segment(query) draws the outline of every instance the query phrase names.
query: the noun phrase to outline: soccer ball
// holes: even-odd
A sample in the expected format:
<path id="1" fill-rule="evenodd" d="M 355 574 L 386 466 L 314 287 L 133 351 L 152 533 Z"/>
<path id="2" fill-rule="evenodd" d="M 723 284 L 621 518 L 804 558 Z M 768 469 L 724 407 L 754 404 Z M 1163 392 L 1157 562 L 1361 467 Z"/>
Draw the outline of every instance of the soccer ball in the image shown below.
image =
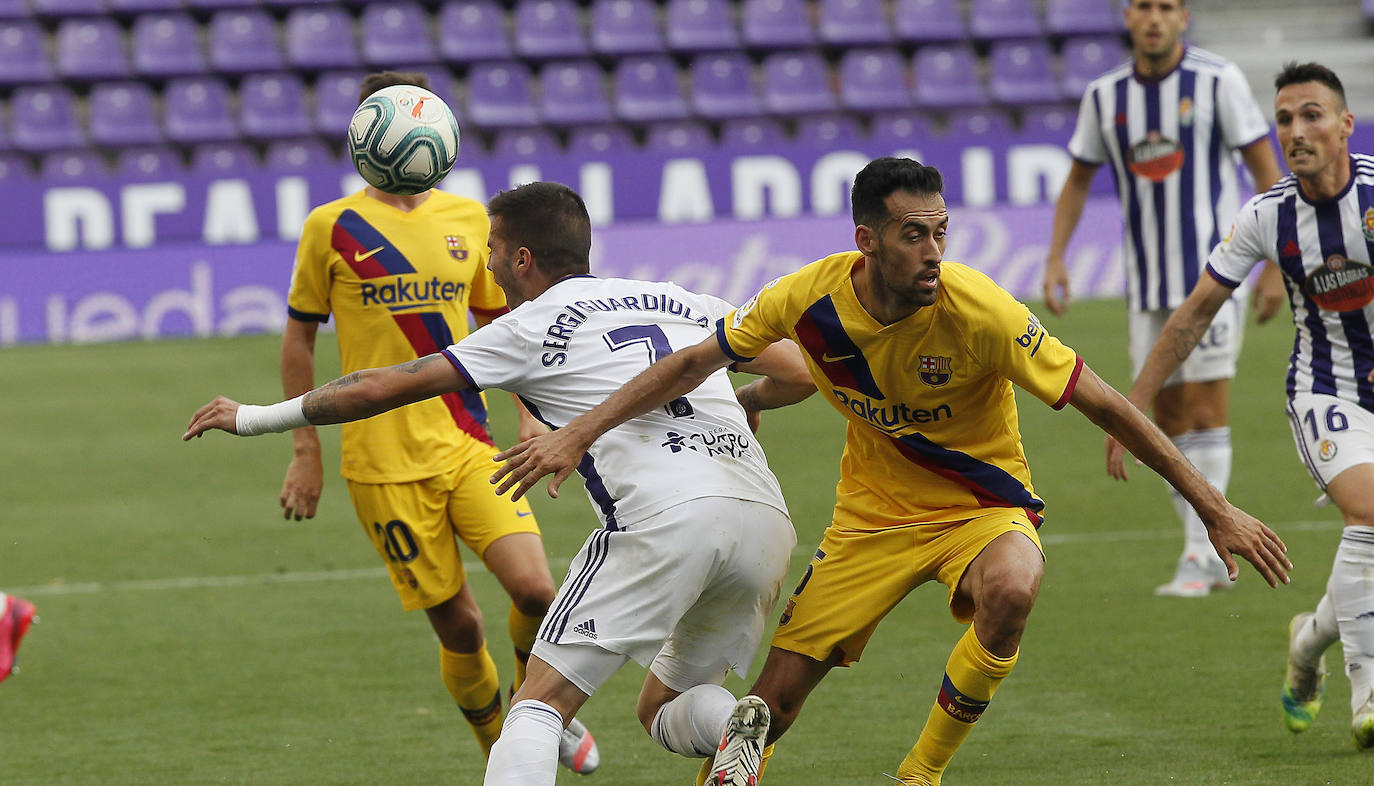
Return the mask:
<path id="1" fill-rule="evenodd" d="M 418 194 L 435 186 L 449 173 L 455 163 L 459 145 L 459 130 L 457 122 L 449 107 L 435 94 L 418 86 L 397 85 L 380 89 L 364 100 L 353 115 L 349 129 L 349 153 L 357 171 L 371 186 L 388 193 L 402 195 Z"/>

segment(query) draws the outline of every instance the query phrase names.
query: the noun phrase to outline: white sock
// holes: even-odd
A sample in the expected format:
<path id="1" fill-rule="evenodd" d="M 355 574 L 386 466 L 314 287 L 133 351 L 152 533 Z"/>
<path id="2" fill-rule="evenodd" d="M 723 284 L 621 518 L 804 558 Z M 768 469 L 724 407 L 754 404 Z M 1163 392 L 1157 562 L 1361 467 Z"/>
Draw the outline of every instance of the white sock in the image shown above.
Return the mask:
<path id="1" fill-rule="evenodd" d="M 536 700 L 528 699 L 516 703 L 509 711 L 503 723 L 501 735 L 490 752 L 483 786 L 554 786 L 558 760 L 560 738 L 564 725 L 560 713 L 549 705 Z"/>
<path id="2" fill-rule="evenodd" d="M 651 737 L 666 749 L 687 757 L 699 758 L 714 755 L 737 700 L 729 691 L 718 685 L 704 684 L 694 686 L 660 708 L 651 725 Z"/>
<path id="3" fill-rule="evenodd" d="M 1329 593 L 1323 595 L 1312 618 L 1298 631 L 1293 643 L 1292 657 L 1299 663 L 1314 665 L 1323 652 L 1339 639 L 1339 630 L 1333 605 Z"/>
<path id="4" fill-rule="evenodd" d="M 1346 672 L 1351 681 L 1351 707 L 1355 712 L 1374 694 L 1374 585 L 1365 578 L 1374 572 L 1374 526 L 1346 526 L 1343 531 L 1328 584 L 1328 594 L 1335 612 L 1346 665 Z"/>
<path id="5" fill-rule="evenodd" d="M 1229 427 L 1189 431 L 1171 438 L 1180 451 L 1199 471 L 1208 482 L 1224 494 L 1228 485 L 1232 462 L 1232 451 Z M 1198 515 L 1181 495 L 1170 487 L 1171 501 L 1185 529 L 1185 553 L 1196 553 L 1207 562 L 1221 564 L 1208 537 L 1206 528 Z"/>

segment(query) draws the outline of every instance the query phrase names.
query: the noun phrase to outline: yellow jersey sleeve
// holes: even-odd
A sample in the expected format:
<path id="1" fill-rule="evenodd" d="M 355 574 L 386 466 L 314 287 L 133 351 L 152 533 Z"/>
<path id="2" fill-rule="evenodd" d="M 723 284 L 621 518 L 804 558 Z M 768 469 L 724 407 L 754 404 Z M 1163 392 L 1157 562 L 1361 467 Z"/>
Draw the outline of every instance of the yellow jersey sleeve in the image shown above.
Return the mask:
<path id="1" fill-rule="evenodd" d="M 818 265 L 831 258 L 810 264 L 797 271 L 770 281 L 754 296 L 719 322 L 717 328 L 717 337 L 723 351 L 736 362 L 749 362 L 770 345 L 782 339 L 791 337 L 791 329 L 814 299 L 810 296 L 816 288 Z"/>
<path id="2" fill-rule="evenodd" d="M 982 274 L 975 273 L 982 285 L 973 288 L 977 295 L 968 306 L 982 312 L 969 322 L 974 328 L 970 337 L 974 356 L 1018 386 L 1057 410 L 1069 402 L 1083 363 L 1075 352 L 1049 333 L 1030 309 Z"/>
<path id="3" fill-rule="evenodd" d="M 288 314 L 293 318 L 304 321 L 325 322 L 332 310 L 330 296 L 330 257 L 333 252 L 330 241 L 334 216 L 318 209 L 311 212 L 304 225 L 297 249 L 288 297 Z"/>

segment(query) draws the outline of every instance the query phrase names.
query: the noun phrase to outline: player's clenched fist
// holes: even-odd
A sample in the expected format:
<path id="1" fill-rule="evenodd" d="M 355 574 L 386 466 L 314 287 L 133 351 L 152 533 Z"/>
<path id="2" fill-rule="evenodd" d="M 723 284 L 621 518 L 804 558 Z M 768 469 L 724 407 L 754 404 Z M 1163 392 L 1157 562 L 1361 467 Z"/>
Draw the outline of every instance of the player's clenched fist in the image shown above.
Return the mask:
<path id="1" fill-rule="evenodd" d="M 232 434 L 238 434 L 236 423 L 239 403 L 223 396 L 219 396 L 195 412 L 182 439 L 186 441 L 199 436 L 212 429 L 219 429 Z"/>

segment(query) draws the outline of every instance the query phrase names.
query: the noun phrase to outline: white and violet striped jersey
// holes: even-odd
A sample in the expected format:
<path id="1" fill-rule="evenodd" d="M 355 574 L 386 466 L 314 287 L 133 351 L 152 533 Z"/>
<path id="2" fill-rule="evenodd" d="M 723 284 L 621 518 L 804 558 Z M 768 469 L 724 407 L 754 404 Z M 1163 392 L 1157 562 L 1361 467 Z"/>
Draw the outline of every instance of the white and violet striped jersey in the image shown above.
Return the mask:
<path id="1" fill-rule="evenodd" d="M 581 275 L 570 277 L 442 351 L 475 389 L 500 388 L 519 395 L 533 415 L 555 429 L 600 404 L 625 383 L 660 358 L 713 336 L 717 322 L 734 308 L 724 300 L 688 291 L 674 284 Z M 688 499 L 719 496 L 762 502 L 787 513 L 781 491 L 751 430 L 725 371 L 721 369 L 690 394 L 608 431 L 593 444 L 577 469 L 604 528 L 617 530 Z"/>
<path id="2" fill-rule="evenodd" d="M 1125 237 L 1123 252 L 1131 308 L 1143 311 L 1178 307 L 1192 289 L 1209 253 L 1242 202 L 1236 151 L 1268 135 L 1269 127 L 1239 67 L 1216 55 L 1189 46 L 1178 66 L 1164 78 L 1152 81 L 1138 75 L 1131 60 L 1093 81 L 1085 92 L 1068 150 L 1075 159 L 1094 166 L 1110 162 L 1122 207 Z"/>
<path id="3" fill-rule="evenodd" d="M 1305 393 L 1332 395 L 1374 412 L 1374 387 L 1367 378 L 1374 366 L 1374 340 L 1370 337 L 1374 318 L 1374 194 L 1374 156 L 1351 155 L 1352 178 L 1341 194 L 1314 204 L 1303 195 L 1296 177 L 1291 174 L 1279 180 L 1270 190 L 1251 199 L 1236 217 L 1230 236 L 1212 252 L 1207 269 L 1214 279 L 1233 288 L 1263 259 L 1277 259 L 1286 279 L 1296 333 L 1286 385 L 1289 397 Z"/>

